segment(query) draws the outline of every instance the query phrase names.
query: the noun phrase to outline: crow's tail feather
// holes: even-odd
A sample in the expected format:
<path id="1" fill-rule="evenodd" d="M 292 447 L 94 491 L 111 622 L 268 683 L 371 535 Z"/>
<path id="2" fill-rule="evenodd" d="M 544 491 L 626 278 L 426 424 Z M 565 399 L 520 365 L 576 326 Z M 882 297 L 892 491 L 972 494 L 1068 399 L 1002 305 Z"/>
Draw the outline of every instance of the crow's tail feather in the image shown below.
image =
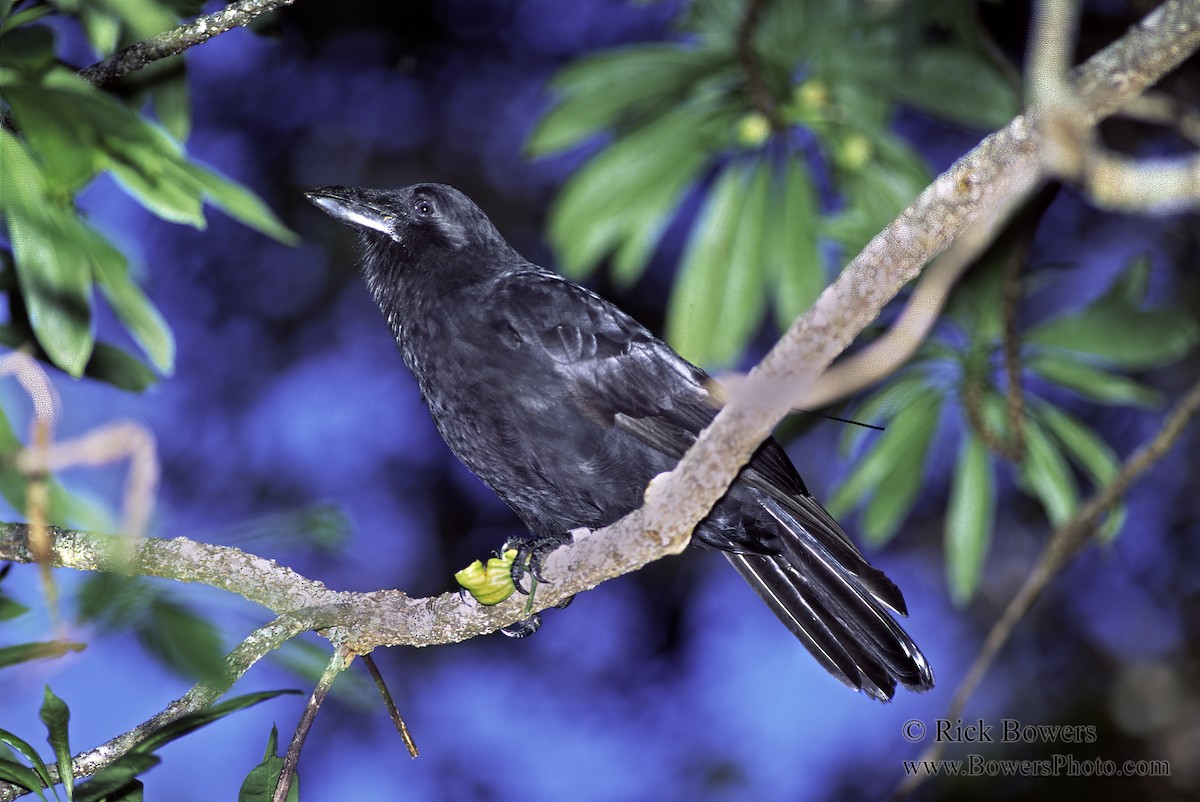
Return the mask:
<path id="1" fill-rule="evenodd" d="M 775 555 L 726 552 L 726 557 L 789 629 L 831 674 L 848 686 L 882 701 L 891 700 L 898 682 L 910 690 L 921 691 L 931 689 L 935 681 L 927 660 L 908 634 L 893 620 L 888 607 L 903 612 L 903 601 L 894 585 L 851 548 L 857 561 L 847 560 L 844 552 L 835 557 L 813 531 L 833 522 L 826 512 L 820 521 L 807 521 L 808 510 L 780 508 L 771 499 L 767 506 L 787 530 L 782 553 Z M 819 524 L 805 527 L 805 522 Z"/>

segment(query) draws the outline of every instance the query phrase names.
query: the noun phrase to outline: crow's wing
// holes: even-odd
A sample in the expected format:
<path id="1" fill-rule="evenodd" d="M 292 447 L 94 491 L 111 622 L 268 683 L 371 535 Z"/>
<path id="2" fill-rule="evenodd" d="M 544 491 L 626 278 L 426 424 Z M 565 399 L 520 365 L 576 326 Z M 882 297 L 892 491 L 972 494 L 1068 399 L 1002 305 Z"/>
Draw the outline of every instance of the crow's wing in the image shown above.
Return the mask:
<path id="1" fill-rule="evenodd" d="M 758 450 L 731 492 L 738 500 L 717 507 L 732 535 L 728 544 L 710 538 L 707 542 L 732 551 L 728 556 L 750 584 L 828 670 L 845 683 L 882 699 L 890 698 L 897 678 L 906 686 L 921 689 L 932 686 L 932 674 L 916 646 L 889 616 L 884 606 L 905 614 L 905 606 L 899 590 L 883 573 L 869 565 L 838 524 L 809 493 L 779 444 L 769 438 Z M 611 303 L 558 276 L 535 268 L 510 276 L 494 307 L 503 311 L 506 325 L 523 344 L 536 345 L 564 380 L 568 397 L 595 423 L 624 430 L 645 445 L 678 460 L 715 416 L 719 404 L 708 388 L 709 378 Z M 773 543 L 770 552 L 741 553 L 746 544 L 759 539 Z M 771 531 L 762 535 L 764 520 Z"/>

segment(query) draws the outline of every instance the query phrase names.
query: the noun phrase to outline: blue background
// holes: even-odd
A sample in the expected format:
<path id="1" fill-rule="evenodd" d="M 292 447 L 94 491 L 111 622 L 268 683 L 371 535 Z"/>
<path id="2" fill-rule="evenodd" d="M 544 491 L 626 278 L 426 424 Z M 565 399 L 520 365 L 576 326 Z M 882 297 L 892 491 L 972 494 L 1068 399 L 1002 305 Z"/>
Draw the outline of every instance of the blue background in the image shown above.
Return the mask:
<path id="1" fill-rule="evenodd" d="M 452 573 L 520 529 L 514 517 L 443 446 L 375 306 L 358 279 L 350 234 L 303 201 L 302 190 L 326 183 L 393 186 L 428 180 L 452 183 L 475 198 L 519 251 L 535 262 L 554 264 L 541 233 L 547 202 L 587 152 L 530 162 L 521 145 L 549 100 L 544 84 L 556 68 L 584 52 L 668 36 L 679 4 L 589 0 L 568 5 L 542 0 L 455 0 L 433 4 L 295 4 L 268 36 L 235 30 L 188 53 L 195 122 L 189 153 L 258 191 L 305 240 L 297 249 L 279 245 L 213 212 L 207 232 L 164 224 L 103 178 L 83 196 L 90 217 L 130 254 L 179 339 L 177 373 L 141 397 L 57 376 L 64 406 L 63 438 L 122 417 L 153 430 L 164 469 L 152 533 L 243 545 L 342 590 L 396 587 L 418 596 L 450 591 Z M 525 642 L 494 636 L 433 650 L 395 649 L 375 653 L 423 755 L 410 761 L 382 708 L 358 684 L 322 709 L 301 760 L 302 799 L 813 799 L 881 796 L 903 776 L 901 762 L 921 751 L 902 737 L 902 723 L 916 717 L 933 728 L 989 626 L 1025 576 L 1047 530 L 1038 508 L 1008 489 L 981 593 L 963 610 L 949 603 L 943 577 L 941 525 L 955 443 L 940 439 L 917 511 L 894 544 L 869 556 L 903 588 L 912 617 L 904 624 L 929 656 L 940 682 L 935 690 L 882 705 L 847 691 L 824 673 L 719 557 L 700 553 L 669 559 L 583 595 Z M 1194 793 L 1200 781 L 1184 764 L 1200 755 L 1200 700 L 1195 687 L 1200 589 L 1200 514 L 1194 430 L 1131 491 L 1129 524 L 1112 549 L 1090 549 L 1052 585 L 968 706 L 968 720 L 1096 725 L 1099 742 L 1083 749 L 1054 743 L 959 750 L 995 757 L 1038 757 L 1060 751 L 1091 758 L 1172 758 L 1176 781 L 1015 780 L 927 784 L 923 796 L 1027 797 Z M 72 634 L 91 643 L 83 654 L 6 670 L 0 725 L 39 742 L 36 712 L 45 682 L 72 705 L 72 746 L 87 749 L 146 719 L 190 686 L 143 654 L 133 639 L 79 629 Z M 1151 299 L 1196 301 L 1195 267 L 1172 270 L 1182 253 L 1196 253 L 1196 218 L 1123 218 L 1097 213 L 1063 192 L 1042 228 L 1031 262 L 1059 267 L 1052 289 L 1027 310 L 1030 322 L 1093 298 L 1137 252 L 1155 255 Z M 165 762 L 145 777 L 150 800 L 229 800 L 261 754 L 272 722 L 288 740 L 304 700 L 289 696 L 236 715 L 162 750 Z M 802 422 L 787 449 L 813 492 L 826 498 L 850 466 L 835 453 L 839 424 Z M 656 330 L 682 240 L 676 225 L 642 283 L 619 294 L 600 277 L 592 284 Z M 350 523 L 350 541 L 335 552 L 296 542 L 274 516 L 318 502 L 337 505 Z M 981 137 L 904 112 L 897 122 L 940 171 Z M 1158 415 L 1075 406 L 1123 455 L 1156 431 Z M 214 591 L 185 587 L 181 592 L 219 621 L 231 646 L 265 618 L 258 609 Z M 125 469 L 68 472 L 68 485 L 115 509 Z M 266 662 L 237 684 L 234 692 L 310 685 Z M 1197 374 L 1194 360 L 1146 378 L 1171 394 Z M 26 602 L 38 597 L 34 570 L 17 569 L 6 585 Z M 19 427 L 28 404 L 7 384 L 3 402 Z M 32 615 L 25 623 L 30 638 L 45 637 L 47 620 Z M 120 328 L 102 312 L 99 331 L 119 341 Z M 68 591 L 81 578 L 60 570 L 56 577 Z"/>

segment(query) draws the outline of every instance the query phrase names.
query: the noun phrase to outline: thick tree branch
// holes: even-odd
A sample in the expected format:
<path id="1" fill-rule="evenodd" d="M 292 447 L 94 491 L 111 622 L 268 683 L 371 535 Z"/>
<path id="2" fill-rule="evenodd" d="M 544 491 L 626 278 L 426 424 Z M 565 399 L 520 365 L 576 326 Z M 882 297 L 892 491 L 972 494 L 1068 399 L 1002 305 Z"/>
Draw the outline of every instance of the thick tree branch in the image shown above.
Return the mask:
<path id="1" fill-rule="evenodd" d="M 78 72 L 82 79 L 96 86 L 104 86 L 151 63 L 180 53 L 234 28 L 247 25 L 260 16 L 291 4 L 295 0 L 239 0 L 219 11 L 198 17 L 192 21 L 130 46 Z"/>

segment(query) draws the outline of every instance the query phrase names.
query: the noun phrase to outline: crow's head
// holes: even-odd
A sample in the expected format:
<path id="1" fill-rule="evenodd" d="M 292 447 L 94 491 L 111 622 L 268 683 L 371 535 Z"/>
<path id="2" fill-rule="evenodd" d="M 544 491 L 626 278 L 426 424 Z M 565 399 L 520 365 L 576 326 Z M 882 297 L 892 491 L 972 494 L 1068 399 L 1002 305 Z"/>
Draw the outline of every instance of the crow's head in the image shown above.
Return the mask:
<path id="1" fill-rule="evenodd" d="M 442 184 L 425 183 L 394 190 L 384 190 L 336 186 L 323 187 L 305 193 L 307 198 L 328 214 L 359 231 L 369 246 L 389 250 L 398 248 L 410 259 L 441 252 L 458 251 L 468 248 L 483 253 L 498 246 L 508 249 L 502 238 L 486 215 L 465 195 L 452 187 Z"/>
<path id="2" fill-rule="evenodd" d="M 456 284 L 470 283 L 498 273 L 521 260 L 482 211 L 468 197 L 449 185 L 425 183 L 392 190 L 329 186 L 306 192 L 306 197 L 325 212 L 359 232 L 364 254 L 363 270 L 368 285 L 382 307 L 392 307 L 399 296 L 423 286 L 444 290 Z"/>

